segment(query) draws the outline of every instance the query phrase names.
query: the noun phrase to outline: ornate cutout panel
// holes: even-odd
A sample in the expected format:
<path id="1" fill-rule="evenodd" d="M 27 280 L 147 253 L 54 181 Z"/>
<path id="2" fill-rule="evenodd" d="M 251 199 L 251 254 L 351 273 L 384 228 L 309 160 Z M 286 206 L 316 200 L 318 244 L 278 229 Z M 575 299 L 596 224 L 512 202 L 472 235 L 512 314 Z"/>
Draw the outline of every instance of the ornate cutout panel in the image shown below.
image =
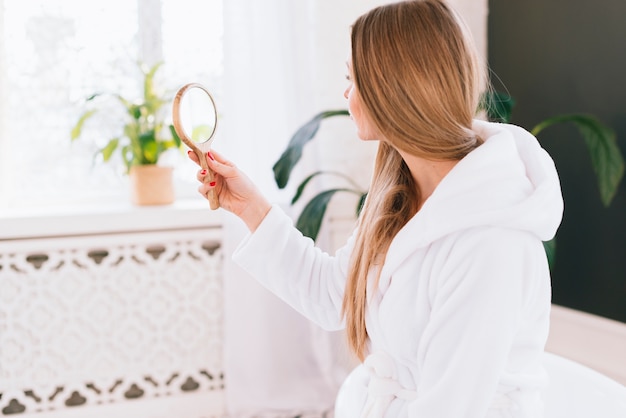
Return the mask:
<path id="1" fill-rule="evenodd" d="M 189 231 L 172 231 L 29 240 L 0 241 L 0 416 L 24 416 L 30 413 L 71 410 L 97 405 L 131 403 L 137 400 L 178 397 L 185 403 L 185 394 L 205 394 L 213 398 L 223 392 L 224 383 L 222 361 L 222 258 L 220 228 Z M 216 405 L 216 412 L 200 410 L 192 418 L 217 416 L 221 407 Z"/>

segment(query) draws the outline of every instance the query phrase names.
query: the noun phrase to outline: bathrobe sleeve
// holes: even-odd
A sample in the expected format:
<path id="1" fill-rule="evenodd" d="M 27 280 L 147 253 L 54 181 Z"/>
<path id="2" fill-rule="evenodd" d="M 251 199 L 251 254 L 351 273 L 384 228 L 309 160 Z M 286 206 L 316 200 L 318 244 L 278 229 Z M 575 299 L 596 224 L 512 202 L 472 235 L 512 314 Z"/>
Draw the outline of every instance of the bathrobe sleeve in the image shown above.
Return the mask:
<path id="1" fill-rule="evenodd" d="M 273 206 L 255 232 L 247 236 L 233 253 L 233 260 L 248 273 L 255 278 L 263 285 L 303 315 L 326 330 L 337 330 L 343 328 L 341 313 L 346 275 L 352 239 L 341 249 L 333 257 L 316 247 L 311 239 L 302 235 L 293 225 L 292 221 L 278 206 Z"/>
<path id="2" fill-rule="evenodd" d="M 526 327 L 523 317 L 537 318 L 538 330 L 528 333 L 529 340 L 520 342 L 532 351 L 543 345 L 547 334 L 547 322 L 540 318 L 549 313 L 549 274 L 541 242 L 530 233 L 494 228 L 483 228 L 461 235 L 440 254 L 440 267 L 431 280 L 430 293 L 431 315 L 418 348 L 417 359 L 420 376 L 416 399 L 408 405 L 410 418 L 436 417 L 443 418 L 461 417 L 468 418 L 484 418 L 496 397 L 496 389 L 506 375 L 505 365 L 510 356 L 514 338 L 519 338 L 520 327 Z M 529 309 L 538 311 L 529 316 Z"/>

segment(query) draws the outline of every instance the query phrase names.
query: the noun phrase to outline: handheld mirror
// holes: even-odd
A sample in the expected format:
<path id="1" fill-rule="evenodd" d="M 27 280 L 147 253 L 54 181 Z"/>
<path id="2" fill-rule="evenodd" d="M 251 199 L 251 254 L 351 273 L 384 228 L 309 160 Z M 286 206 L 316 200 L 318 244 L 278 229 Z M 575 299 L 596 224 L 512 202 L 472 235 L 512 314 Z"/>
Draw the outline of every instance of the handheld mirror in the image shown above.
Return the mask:
<path id="1" fill-rule="evenodd" d="M 214 172 L 208 168 L 207 159 L 207 153 L 210 151 L 217 125 L 217 109 L 213 98 L 209 91 L 202 85 L 197 83 L 189 83 L 180 88 L 174 98 L 173 105 L 173 122 L 176 133 L 187 146 L 195 152 L 203 169 L 207 170 L 209 183 L 214 181 Z M 219 209 L 219 201 L 213 189 L 207 195 L 211 209 Z"/>

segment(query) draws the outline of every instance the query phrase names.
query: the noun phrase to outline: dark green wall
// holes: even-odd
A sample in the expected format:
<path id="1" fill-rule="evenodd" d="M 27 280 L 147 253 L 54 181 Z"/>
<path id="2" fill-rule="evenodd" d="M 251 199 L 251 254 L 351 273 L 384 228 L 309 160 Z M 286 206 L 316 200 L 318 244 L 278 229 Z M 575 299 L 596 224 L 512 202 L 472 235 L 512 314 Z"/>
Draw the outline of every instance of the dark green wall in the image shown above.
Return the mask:
<path id="1" fill-rule="evenodd" d="M 626 156 L 626 0 L 585 1 L 581 0 L 489 0 L 489 62 L 492 72 L 492 82 L 499 91 L 505 88 L 516 101 L 511 122 L 530 130 L 535 124 L 548 117 L 566 113 L 592 113 L 616 131 L 620 148 Z M 539 140 L 554 159 L 560 175 L 565 203 L 564 220 L 557 234 L 557 258 L 553 273 L 553 301 L 558 304 L 626 322 L 626 180 L 622 184 L 617 196 L 608 209 L 602 206 L 588 154 L 582 138 L 573 126 L 557 125 L 539 134 Z"/>

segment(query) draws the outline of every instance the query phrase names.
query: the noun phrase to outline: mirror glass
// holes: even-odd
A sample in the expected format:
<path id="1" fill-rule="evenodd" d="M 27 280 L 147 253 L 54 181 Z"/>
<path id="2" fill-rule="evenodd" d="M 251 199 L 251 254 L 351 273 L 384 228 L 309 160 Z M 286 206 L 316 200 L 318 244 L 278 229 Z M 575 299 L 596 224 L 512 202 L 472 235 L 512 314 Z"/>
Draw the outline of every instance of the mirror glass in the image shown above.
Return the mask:
<path id="1" fill-rule="evenodd" d="M 179 114 L 181 127 L 189 139 L 196 143 L 202 143 L 206 142 L 212 138 L 215 132 L 217 123 L 217 112 L 214 101 L 206 91 L 199 87 L 191 87 L 186 90 L 184 94 L 180 99 L 180 105 Z"/>

